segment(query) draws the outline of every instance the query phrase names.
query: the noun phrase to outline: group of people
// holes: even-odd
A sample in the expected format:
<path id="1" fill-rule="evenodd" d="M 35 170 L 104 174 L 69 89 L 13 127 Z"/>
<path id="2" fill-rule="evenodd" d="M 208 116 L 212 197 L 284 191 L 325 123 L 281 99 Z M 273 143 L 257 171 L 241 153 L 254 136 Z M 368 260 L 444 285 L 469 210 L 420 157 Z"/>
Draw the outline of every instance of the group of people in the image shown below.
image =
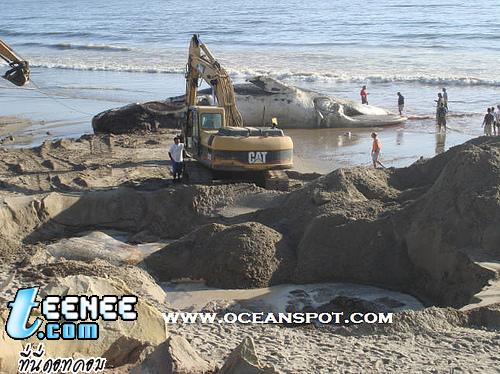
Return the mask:
<path id="1" fill-rule="evenodd" d="M 438 93 L 438 99 L 434 101 L 437 103 L 436 108 L 436 116 L 437 124 L 440 130 L 444 125 L 444 129 L 446 129 L 446 116 L 448 112 L 448 96 L 446 88 L 442 88 L 442 92 Z M 404 108 L 405 104 L 405 99 L 401 92 L 397 92 L 398 102 L 398 107 L 399 115 L 403 115 Z M 366 85 L 363 85 L 361 91 L 360 90 L 361 103 L 368 105 L 368 93 Z"/>
<path id="2" fill-rule="evenodd" d="M 484 118 L 482 125 L 484 129 L 484 134 L 488 136 L 496 135 L 500 135 L 500 105 L 497 105 L 497 110 L 495 113 L 495 107 L 487 108 L 487 112 Z"/>
<path id="3" fill-rule="evenodd" d="M 401 116 L 403 113 L 404 108 L 405 100 L 404 96 L 399 92 L 397 92 L 398 98 L 398 105 L 399 115 Z M 366 85 L 363 85 L 361 91 L 360 90 L 361 103 L 364 104 L 368 105 L 368 93 Z"/>
<path id="4" fill-rule="evenodd" d="M 443 127 L 446 131 L 446 118 L 448 111 L 448 94 L 446 88 L 442 88 L 442 92 L 438 93 L 438 97 L 436 101 L 436 121 L 440 133 Z M 485 118 L 484 126 L 485 124 L 485 132 L 487 127 L 500 134 L 500 104 L 498 110 L 494 116 L 494 108 L 488 109 L 488 113 Z M 379 158 L 382 145 L 377 133 L 373 132 L 371 136 L 373 140 L 371 154 L 373 165 L 376 169 L 379 166 L 384 167 Z M 399 115 L 403 115 L 405 103 L 405 99 L 401 92 L 397 92 L 398 102 L 398 107 Z M 361 103 L 368 105 L 368 94 L 366 85 L 364 85 L 360 91 Z"/>
<path id="5" fill-rule="evenodd" d="M 180 181 L 184 167 L 184 159 L 185 149 L 181 137 L 175 137 L 172 145 L 169 150 L 169 156 L 172 163 L 172 171 L 174 182 Z M 497 112 L 494 107 L 488 108 L 483 121 L 484 132 L 486 136 L 500 135 L 500 105 L 497 105 Z M 446 131 L 446 118 L 448 111 L 448 96 L 446 88 L 442 88 L 442 92 L 438 93 L 438 97 L 436 101 L 436 120 L 440 133 L 443 126 Z M 373 132 L 371 136 L 373 140 L 371 154 L 373 165 L 376 168 L 383 165 L 379 159 L 382 145 L 377 133 Z M 404 110 L 405 100 L 404 96 L 399 92 L 397 92 L 398 100 L 398 107 L 399 113 L 401 116 Z M 362 104 L 368 105 L 368 92 L 365 84 L 360 91 L 361 100 Z"/>
<path id="6" fill-rule="evenodd" d="M 440 133 L 442 129 L 443 128 L 446 132 L 446 126 L 447 122 L 446 119 L 448 111 L 448 95 L 446 89 L 447 88 L 442 88 L 442 93 L 438 93 L 438 99 L 434 101 L 437 103 L 436 108 L 436 117 L 437 125 L 439 128 Z"/>

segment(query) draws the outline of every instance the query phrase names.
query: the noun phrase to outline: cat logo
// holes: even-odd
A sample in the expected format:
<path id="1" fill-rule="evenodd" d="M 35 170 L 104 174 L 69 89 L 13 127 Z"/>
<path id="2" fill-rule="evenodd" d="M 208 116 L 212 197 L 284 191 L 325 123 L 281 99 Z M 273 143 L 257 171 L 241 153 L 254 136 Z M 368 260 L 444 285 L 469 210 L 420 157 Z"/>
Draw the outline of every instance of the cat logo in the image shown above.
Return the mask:
<path id="1" fill-rule="evenodd" d="M 249 152 L 248 155 L 248 162 L 251 164 L 261 164 L 266 163 L 266 156 L 268 152 Z"/>

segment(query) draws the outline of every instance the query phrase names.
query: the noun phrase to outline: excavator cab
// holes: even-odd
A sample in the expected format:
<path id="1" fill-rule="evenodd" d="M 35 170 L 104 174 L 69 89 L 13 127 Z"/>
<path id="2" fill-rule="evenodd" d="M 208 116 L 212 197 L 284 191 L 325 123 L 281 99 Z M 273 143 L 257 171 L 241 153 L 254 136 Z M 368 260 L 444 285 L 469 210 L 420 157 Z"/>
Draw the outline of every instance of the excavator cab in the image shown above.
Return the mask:
<path id="1" fill-rule="evenodd" d="M 203 147 L 203 143 L 206 143 L 211 135 L 215 135 L 219 130 L 225 126 L 224 119 L 224 109 L 220 107 L 202 106 L 193 106 L 189 108 L 188 113 L 186 128 L 184 132 L 187 136 L 186 142 L 187 148 L 195 157 L 207 161 L 208 159 L 208 154 L 207 149 Z"/>

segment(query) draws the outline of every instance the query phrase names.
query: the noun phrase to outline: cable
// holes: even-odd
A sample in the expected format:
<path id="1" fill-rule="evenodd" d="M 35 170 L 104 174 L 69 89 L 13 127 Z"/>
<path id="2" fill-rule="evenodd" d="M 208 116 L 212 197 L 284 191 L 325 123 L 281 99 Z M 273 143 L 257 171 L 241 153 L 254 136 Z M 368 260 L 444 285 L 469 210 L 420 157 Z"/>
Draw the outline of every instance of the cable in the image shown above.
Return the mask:
<path id="1" fill-rule="evenodd" d="M 66 104 L 59 100 L 55 97 L 41 90 L 43 89 L 35 83 L 31 78 L 30 80 L 31 82 L 34 86 L 36 90 L 46 96 L 63 106 L 78 113 L 86 115 L 94 116 L 94 114 L 86 112 L 84 112 Z"/>

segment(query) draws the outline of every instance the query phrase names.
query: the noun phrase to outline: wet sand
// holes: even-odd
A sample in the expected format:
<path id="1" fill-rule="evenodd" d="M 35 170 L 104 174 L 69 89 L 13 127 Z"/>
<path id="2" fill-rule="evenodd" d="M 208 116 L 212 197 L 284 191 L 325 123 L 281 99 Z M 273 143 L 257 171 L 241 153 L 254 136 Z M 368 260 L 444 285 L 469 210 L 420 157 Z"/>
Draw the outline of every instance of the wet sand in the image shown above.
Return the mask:
<path id="1" fill-rule="evenodd" d="M 370 134 L 374 131 L 378 132 L 383 145 L 381 160 L 386 167 L 400 167 L 410 165 L 421 157 L 428 158 L 443 152 L 451 147 L 462 143 L 480 134 L 467 133 L 450 127 L 447 132 L 438 132 L 431 120 L 415 121 L 410 120 L 405 125 L 381 128 L 351 129 L 318 129 L 288 130 L 284 132 L 292 137 L 294 144 L 294 169 L 300 172 L 315 172 L 324 174 L 341 167 L 366 166 L 371 164 L 370 156 L 371 142 Z M 0 138 L 6 138 L 3 144 L 4 148 L 26 148 L 39 145 L 45 140 L 63 138 L 76 138 L 86 133 L 91 133 L 91 127 L 87 119 L 73 120 L 33 121 L 19 117 L 0 117 Z M 14 140 L 7 139 L 11 134 Z"/>
<path id="2" fill-rule="evenodd" d="M 302 172 L 317 172 L 323 174 L 341 167 L 364 166 L 371 165 L 370 151 L 371 147 L 371 139 L 370 134 L 374 131 L 378 133 L 382 143 L 381 162 L 387 167 L 401 167 L 410 165 L 421 157 L 428 158 L 441 153 L 453 146 L 460 144 L 472 138 L 471 134 L 464 133 L 455 129 L 449 129 L 440 133 L 428 120 L 425 126 L 414 121 L 409 121 L 403 126 L 360 129 L 322 129 L 300 130 L 287 130 L 286 133 L 291 136 L 294 142 L 294 168 Z"/>
<path id="3" fill-rule="evenodd" d="M 176 283 L 166 283 L 163 287 L 169 296 L 169 303 L 172 308 L 183 310 L 201 310 L 209 303 L 221 302 L 242 303 L 248 307 L 259 308 L 276 313 L 285 313 L 288 306 L 295 306 L 300 303 L 299 299 L 296 295 L 298 289 L 302 295 L 306 295 L 311 298 L 311 307 L 317 307 L 328 302 L 338 296 L 345 295 L 371 301 L 378 299 L 385 299 L 393 301 L 397 311 L 408 310 L 419 310 L 424 307 L 417 299 L 412 296 L 375 287 L 345 283 L 330 283 L 299 285 L 287 284 L 265 288 L 231 290 L 211 288 L 199 282 L 180 282 Z"/>

